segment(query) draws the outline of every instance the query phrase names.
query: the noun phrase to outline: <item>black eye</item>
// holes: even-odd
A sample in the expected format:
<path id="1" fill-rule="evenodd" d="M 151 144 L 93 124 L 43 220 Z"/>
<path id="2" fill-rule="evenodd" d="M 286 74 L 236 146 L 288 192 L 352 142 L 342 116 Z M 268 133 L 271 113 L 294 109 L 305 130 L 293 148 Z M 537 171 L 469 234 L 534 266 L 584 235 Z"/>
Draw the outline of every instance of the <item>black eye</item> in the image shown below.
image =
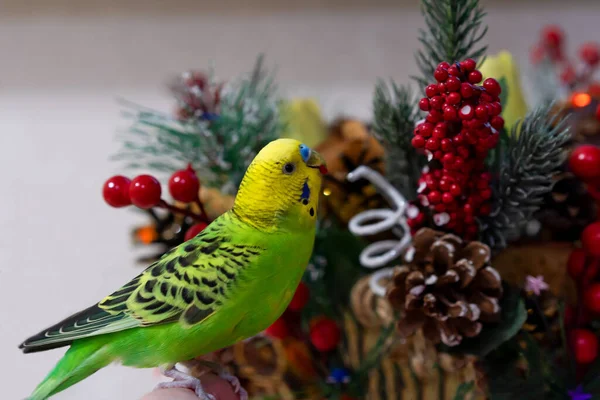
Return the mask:
<path id="1" fill-rule="evenodd" d="M 296 167 L 297 166 L 293 163 L 286 163 L 283 168 L 283 172 L 286 174 L 291 174 L 295 171 Z"/>

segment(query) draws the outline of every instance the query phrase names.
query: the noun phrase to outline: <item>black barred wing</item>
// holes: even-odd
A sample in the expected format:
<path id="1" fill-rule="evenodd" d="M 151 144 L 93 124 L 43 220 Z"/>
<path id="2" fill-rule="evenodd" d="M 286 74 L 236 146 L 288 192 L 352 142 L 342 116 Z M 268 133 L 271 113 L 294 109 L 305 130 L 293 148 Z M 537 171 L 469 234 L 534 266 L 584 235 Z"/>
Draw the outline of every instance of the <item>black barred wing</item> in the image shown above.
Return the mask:
<path id="1" fill-rule="evenodd" d="M 261 247 L 237 243 L 232 239 L 235 233 L 227 229 L 221 218 L 213 223 L 199 235 L 166 253 L 162 258 L 151 265 L 141 274 L 94 306 L 66 319 L 24 342 L 21 346 L 26 352 L 44 350 L 69 344 L 75 339 L 139 327 L 178 321 L 187 325 L 197 324 L 218 311 L 219 307 L 227 301 L 239 273 L 250 265 L 265 250 Z"/>

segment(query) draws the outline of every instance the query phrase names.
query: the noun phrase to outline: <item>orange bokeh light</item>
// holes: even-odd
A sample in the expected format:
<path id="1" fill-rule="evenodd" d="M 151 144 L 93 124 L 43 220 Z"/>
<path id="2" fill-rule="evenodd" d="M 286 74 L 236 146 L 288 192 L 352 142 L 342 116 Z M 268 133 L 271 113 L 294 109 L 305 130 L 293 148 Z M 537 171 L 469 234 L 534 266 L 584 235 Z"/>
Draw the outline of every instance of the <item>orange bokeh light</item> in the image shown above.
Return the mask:
<path id="1" fill-rule="evenodd" d="M 587 93 L 574 93 L 572 97 L 572 102 L 574 106 L 579 107 L 585 107 L 591 103 L 591 96 Z"/>
<path id="2" fill-rule="evenodd" d="M 155 226 L 146 226 L 139 228 L 136 233 L 136 235 L 139 241 L 144 244 L 149 244 L 151 243 L 158 238 L 158 235 L 154 227 Z"/>

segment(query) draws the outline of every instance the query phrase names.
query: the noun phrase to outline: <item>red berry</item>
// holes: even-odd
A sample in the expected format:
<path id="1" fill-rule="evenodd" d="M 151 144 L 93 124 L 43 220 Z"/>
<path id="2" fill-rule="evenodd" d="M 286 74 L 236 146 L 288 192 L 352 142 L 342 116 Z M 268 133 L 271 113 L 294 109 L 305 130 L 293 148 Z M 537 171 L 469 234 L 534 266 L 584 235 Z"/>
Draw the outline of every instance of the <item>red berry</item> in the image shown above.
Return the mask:
<path id="1" fill-rule="evenodd" d="M 298 311 L 302 310 L 307 303 L 309 299 L 310 292 L 308 286 L 304 282 L 300 282 L 289 305 L 288 304 L 288 309 L 292 311 Z"/>
<path id="2" fill-rule="evenodd" d="M 444 179 L 442 179 L 441 181 L 440 179 L 439 186 L 440 190 L 444 191 L 445 192 L 449 191 L 451 185 L 448 180 Z M 449 154 L 447 154 L 443 156 L 445 157 Z"/>
<path id="3" fill-rule="evenodd" d="M 501 87 L 497 80 L 492 78 L 488 78 L 483 82 L 483 86 L 486 91 L 491 95 L 495 97 L 499 96 L 501 92 Z"/>
<path id="4" fill-rule="evenodd" d="M 502 111 L 502 107 L 500 103 L 498 102 L 493 102 L 488 104 L 490 108 L 489 113 L 491 116 L 495 116 L 500 115 Z"/>
<path id="5" fill-rule="evenodd" d="M 460 89 L 460 93 L 463 98 L 468 98 L 472 97 L 475 93 L 475 90 L 471 84 L 466 82 L 463 82 Z"/>
<path id="6" fill-rule="evenodd" d="M 487 203 L 483 204 L 479 207 L 479 214 L 482 216 L 486 216 L 490 214 L 491 212 L 491 204 Z"/>
<path id="7" fill-rule="evenodd" d="M 575 79 L 576 81 L 577 75 L 575 69 L 571 66 L 566 66 L 560 75 L 560 78 L 563 83 L 568 84 L 574 83 Z"/>
<path id="8" fill-rule="evenodd" d="M 432 123 L 437 123 L 443 120 L 443 115 L 441 111 L 435 109 L 431 109 L 429 113 L 426 118 L 426 121 Z"/>
<path id="9" fill-rule="evenodd" d="M 450 92 L 457 92 L 459 91 L 461 87 L 461 83 L 460 79 L 454 76 L 450 76 L 445 82 L 447 90 Z"/>
<path id="10" fill-rule="evenodd" d="M 429 199 L 430 204 L 436 204 L 440 202 L 441 200 L 441 195 L 439 191 L 431 191 L 427 196 L 428 201 Z"/>
<path id="11" fill-rule="evenodd" d="M 286 338 L 289 334 L 289 330 L 287 324 L 283 318 L 279 318 L 270 326 L 264 332 L 269 336 L 273 338 L 282 339 Z"/>
<path id="12" fill-rule="evenodd" d="M 448 203 L 452 203 L 454 200 L 454 198 L 451 193 L 447 192 L 444 192 L 442 196 L 442 202 L 448 204 Z"/>
<path id="13" fill-rule="evenodd" d="M 437 89 L 440 94 L 442 94 L 446 93 L 446 87 L 445 83 L 438 83 L 437 85 Z"/>
<path id="14" fill-rule="evenodd" d="M 425 145 L 425 140 L 422 136 L 418 135 L 417 135 L 413 137 L 411 141 L 411 145 L 415 148 L 423 148 Z"/>
<path id="15" fill-rule="evenodd" d="M 467 203 L 463 206 L 463 210 L 466 215 L 473 215 L 473 207 L 471 203 Z"/>
<path id="16" fill-rule="evenodd" d="M 428 139 L 425 145 L 425 148 L 431 151 L 434 151 L 438 149 L 440 145 L 440 143 L 439 139 L 433 138 L 429 138 L 431 139 Z"/>
<path id="17" fill-rule="evenodd" d="M 461 157 L 456 157 L 454 164 L 454 169 L 459 170 L 460 170 L 464 167 L 465 163 L 464 159 Z"/>
<path id="18" fill-rule="evenodd" d="M 141 175 L 134 178 L 131 182 L 129 192 L 132 203 L 136 206 L 143 209 L 148 209 L 156 206 L 160 203 L 161 197 L 161 186 L 158 180 L 152 176 L 148 175 Z"/>
<path id="19" fill-rule="evenodd" d="M 118 208 L 127 206 L 131 204 L 131 201 L 129 193 L 129 189 L 131 181 L 126 177 L 118 175 L 110 178 L 103 184 L 103 197 L 106 203 L 113 207 Z"/>
<path id="20" fill-rule="evenodd" d="M 580 364 L 590 364 L 596 359 L 598 351 L 598 339 L 594 333 L 586 329 L 573 329 L 569 335 L 569 342 L 576 361 Z"/>
<path id="21" fill-rule="evenodd" d="M 592 283 L 586 290 L 584 296 L 584 304 L 587 309 L 596 313 L 600 313 L 600 283 Z"/>
<path id="22" fill-rule="evenodd" d="M 472 71 L 471 71 L 468 76 L 468 81 L 473 84 L 477 84 L 477 83 L 481 82 L 482 78 L 482 74 L 480 71 L 476 70 Z"/>
<path id="23" fill-rule="evenodd" d="M 196 236 L 206 228 L 209 225 L 204 222 L 200 222 L 191 226 L 186 232 L 184 237 L 184 241 L 188 241 Z"/>
<path id="24" fill-rule="evenodd" d="M 488 117 L 488 109 L 487 107 L 482 105 L 478 105 L 475 109 L 475 114 L 478 120 L 486 120 Z"/>
<path id="25" fill-rule="evenodd" d="M 469 105 L 465 105 L 460 109 L 459 114 L 458 112 L 460 118 L 464 120 L 469 120 L 473 118 L 475 114 L 475 111 L 473 106 Z"/>
<path id="26" fill-rule="evenodd" d="M 439 82 L 444 82 L 448 77 L 448 70 L 446 69 L 441 68 L 437 68 L 434 73 L 434 78 Z"/>
<path id="27" fill-rule="evenodd" d="M 448 74 L 452 76 L 456 76 L 460 75 L 460 71 L 459 70 L 455 64 L 452 64 L 448 69 Z"/>
<path id="28" fill-rule="evenodd" d="M 582 145 L 573 150 L 569 158 L 569 167 L 574 174 L 579 178 L 585 181 L 595 179 L 600 176 L 600 147 L 589 145 Z"/>
<path id="29" fill-rule="evenodd" d="M 459 185 L 455 184 L 452 184 L 450 188 L 450 193 L 454 196 L 459 196 L 462 192 L 462 190 Z"/>
<path id="30" fill-rule="evenodd" d="M 452 144 L 452 140 L 448 139 L 449 138 L 445 138 L 441 140 L 441 147 L 442 151 L 448 152 L 449 151 L 453 148 Z"/>
<path id="31" fill-rule="evenodd" d="M 581 240 L 584 250 L 590 255 L 594 257 L 600 257 L 600 222 L 595 222 L 588 225 L 583 231 L 581 235 Z"/>
<path id="32" fill-rule="evenodd" d="M 330 351 L 336 348 L 340 341 L 341 337 L 341 333 L 339 327 L 333 320 L 326 318 L 320 318 L 314 323 L 310 329 L 310 336 L 311 342 L 316 349 L 322 352 Z"/>
<path id="33" fill-rule="evenodd" d="M 446 100 L 448 104 L 455 105 L 461 102 L 462 99 L 460 94 L 457 92 L 452 92 L 447 95 L 447 99 Z"/>
<path id="34" fill-rule="evenodd" d="M 438 182 L 433 176 L 429 175 L 427 175 L 424 180 L 426 184 L 428 189 L 432 190 L 436 190 L 438 186 Z"/>
<path id="35" fill-rule="evenodd" d="M 450 106 L 446 106 L 443 110 L 443 117 L 445 121 L 455 121 L 457 118 L 457 114 L 456 109 Z"/>
<path id="36" fill-rule="evenodd" d="M 472 59 L 466 59 L 460 63 L 461 69 L 462 69 L 467 72 L 473 71 L 476 67 L 476 62 Z"/>
<path id="37" fill-rule="evenodd" d="M 504 127 L 504 120 L 502 117 L 498 116 L 494 116 L 490 121 L 490 123 L 492 126 L 494 128 L 499 131 L 500 130 Z"/>
<path id="38" fill-rule="evenodd" d="M 544 28 L 542 35 L 543 43 L 547 46 L 551 48 L 556 48 L 560 47 L 563 43 L 564 36 L 562 30 L 558 26 L 550 25 Z"/>
<path id="39" fill-rule="evenodd" d="M 452 165 L 454 162 L 454 155 L 451 153 L 447 153 L 442 157 L 442 161 L 445 166 L 448 165 Z"/>
<path id="40" fill-rule="evenodd" d="M 428 122 L 424 122 L 418 126 L 420 133 L 423 137 L 427 137 L 426 138 L 431 136 L 433 131 L 434 125 Z"/>
<path id="41" fill-rule="evenodd" d="M 479 229 L 477 225 L 473 224 L 474 225 L 470 225 L 466 228 L 466 232 L 470 235 L 475 235 L 478 233 Z"/>
<path id="42" fill-rule="evenodd" d="M 430 98 L 438 94 L 438 90 L 437 85 L 433 84 L 430 84 L 425 88 L 425 92 L 426 96 Z"/>
<path id="43" fill-rule="evenodd" d="M 463 144 L 465 140 L 464 139 L 464 135 L 461 133 L 459 133 L 453 137 L 452 140 L 455 145 L 461 145 Z"/>
<path id="44" fill-rule="evenodd" d="M 439 110 L 442 109 L 442 108 L 444 104 L 444 99 L 439 95 L 432 97 L 429 101 L 431 108 Z"/>
<path id="45" fill-rule="evenodd" d="M 187 169 L 175 172 L 171 177 L 169 181 L 169 191 L 174 199 L 181 202 L 188 203 L 198 199 L 198 194 L 200 187 L 200 182 L 195 172 L 190 165 Z"/>
<path id="46" fill-rule="evenodd" d="M 482 190 L 481 189 L 480 196 L 483 198 L 481 199 L 487 200 L 491 198 L 492 197 L 492 193 L 491 189 L 487 188 Z"/>
<path id="47" fill-rule="evenodd" d="M 586 252 L 582 249 L 575 249 L 570 253 L 567 265 L 567 269 L 568 273 L 574 280 L 578 279 L 583 272 L 585 266 L 586 258 Z"/>
<path id="48" fill-rule="evenodd" d="M 445 204 L 439 203 L 434 206 L 434 210 L 437 212 L 442 213 L 440 212 L 445 212 L 447 208 Z"/>
<path id="49" fill-rule="evenodd" d="M 422 98 L 419 102 L 419 108 L 423 111 L 429 111 L 430 107 L 430 103 L 428 98 Z"/>
<path id="50" fill-rule="evenodd" d="M 441 122 L 443 123 L 438 123 L 433 130 L 432 136 L 441 139 L 445 138 L 447 131 L 447 126 L 445 122 Z"/>
<path id="51" fill-rule="evenodd" d="M 440 63 L 439 63 L 437 67 L 438 68 L 447 69 L 451 66 L 450 65 L 448 62 L 444 61 Z"/>

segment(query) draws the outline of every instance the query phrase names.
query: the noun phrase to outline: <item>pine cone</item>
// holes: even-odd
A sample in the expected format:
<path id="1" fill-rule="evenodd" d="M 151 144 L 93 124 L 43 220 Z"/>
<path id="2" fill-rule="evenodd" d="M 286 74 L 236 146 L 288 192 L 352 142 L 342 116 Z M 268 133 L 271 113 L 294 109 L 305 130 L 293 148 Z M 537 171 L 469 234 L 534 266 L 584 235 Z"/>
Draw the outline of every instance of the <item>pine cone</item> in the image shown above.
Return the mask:
<path id="1" fill-rule="evenodd" d="M 435 343 L 442 342 L 449 346 L 459 345 L 463 337 L 473 337 L 478 335 L 482 328 L 482 322 L 496 322 L 500 316 L 499 298 L 502 294 L 501 278 L 497 271 L 489 265 L 491 251 L 488 246 L 480 242 L 463 242 L 458 236 L 424 228 L 417 232 L 413 239 L 413 245 L 405 254 L 405 265 L 398 267 L 388 293 L 388 299 L 393 307 L 405 314 L 398 324 L 399 333 L 405 337 L 413 334 L 421 327 L 425 336 Z"/>

